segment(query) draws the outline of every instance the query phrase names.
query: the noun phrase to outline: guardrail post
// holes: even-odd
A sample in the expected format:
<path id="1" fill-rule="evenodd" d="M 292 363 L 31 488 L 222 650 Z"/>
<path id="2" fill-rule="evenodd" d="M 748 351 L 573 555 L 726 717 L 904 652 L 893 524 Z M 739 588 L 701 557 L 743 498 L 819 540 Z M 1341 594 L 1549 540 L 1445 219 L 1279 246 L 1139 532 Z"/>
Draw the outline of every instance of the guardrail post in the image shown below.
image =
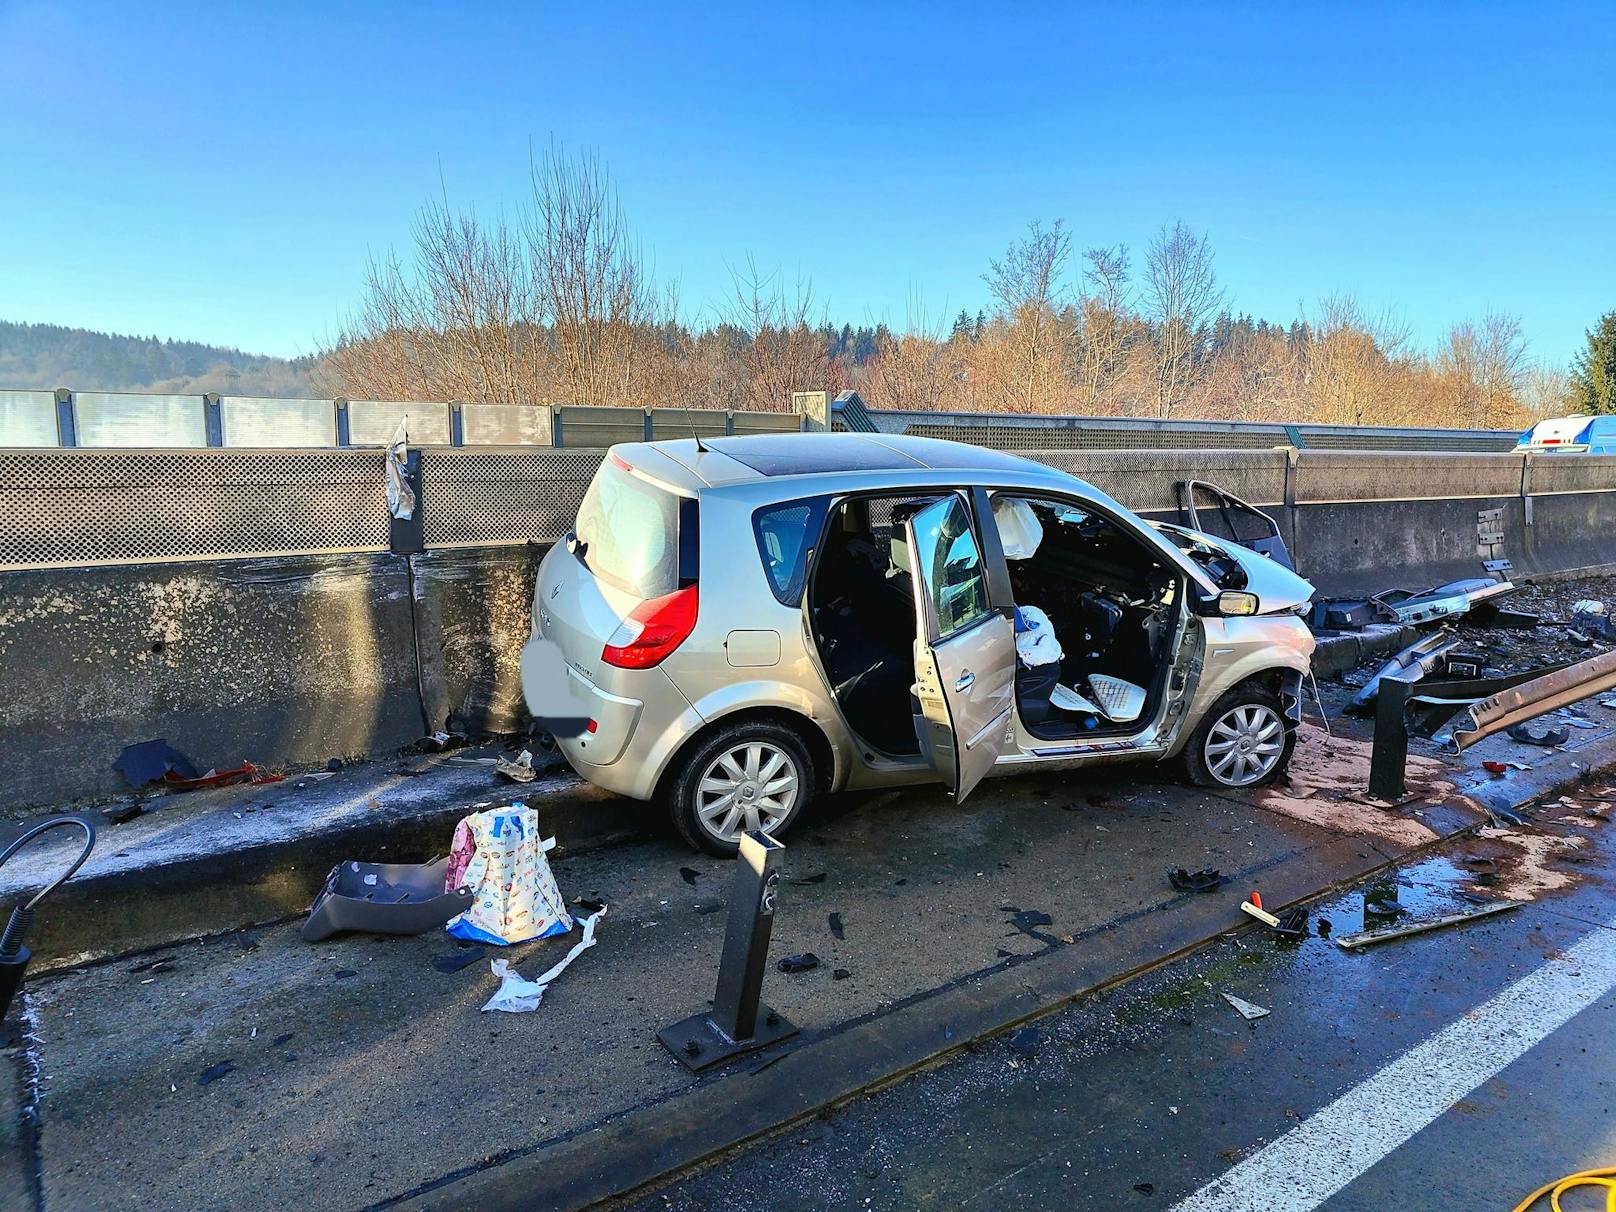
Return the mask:
<path id="1" fill-rule="evenodd" d="M 220 396 L 215 393 L 205 393 L 203 399 L 205 430 L 205 439 L 207 446 L 217 448 L 224 445 Z"/>
<path id="2" fill-rule="evenodd" d="M 741 838 L 715 995 L 711 1012 L 694 1015 L 659 1030 L 657 1039 L 690 1070 L 700 1071 L 795 1035 L 798 1028 L 759 1001 L 780 884 L 784 845 L 760 831 L 748 831 Z"/>
<path id="3" fill-rule="evenodd" d="M 351 446 L 351 432 L 347 398 L 334 398 L 336 440 L 337 446 L 345 448 Z"/>
<path id="4" fill-rule="evenodd" d="M 58 436 L 58 446 L 66 448 L 77 447 L 76 416 L 72 393 L 69 389 L 59 388 L 54 391 L 55 401 L 55 408 Z"/>
<path id="5" fill-rule="evenodd" d="M 450 415 L 450 442 L 453 447 L 460 447 L 464 445 L 462 408 L 460 402 L 453 401 L 449 402 Z"/>
<path id="6" fill-rule="evenodd" d="M 1406 706 L 1417 677 L 1411 678 L 1405 673 L 1385 674 L 1379 679 L 1368 791 L 1370 797 L 1391 803 L 1399 802 L 1406 794 L 1406 765 L 1408 749 L 1408 735 L 1405 716 Z"/>

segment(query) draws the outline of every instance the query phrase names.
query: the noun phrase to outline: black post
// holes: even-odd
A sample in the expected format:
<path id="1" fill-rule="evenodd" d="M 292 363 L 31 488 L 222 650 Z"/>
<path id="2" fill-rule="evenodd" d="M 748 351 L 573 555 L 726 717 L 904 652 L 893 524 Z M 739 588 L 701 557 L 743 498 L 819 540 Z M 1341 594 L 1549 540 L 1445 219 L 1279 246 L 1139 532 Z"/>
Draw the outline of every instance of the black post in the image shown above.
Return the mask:
<path id="1" fill-rule="evenodd" d="M 712 1011 L 687 1018 L 658 1031 L 658 1039 L 691 1070 L 701 1070 L 794 1035 L 797 1028 L 759 1001 L 777 903 L 784 845 L 756 830 L 741 837 L 717 984 Z"/>
<path id="2" fill-rule="evenodd" d="M 414 507 L 408 517 L 400 518 L 389 515 L 389 551 L 394 554 L 416 554 L 424 551 L 424 504 L 422 495 L 421 452 L 414 448 L 406 452 L 403 478 L 414 494 Z"/>
<path id="3" fill-rule="evenodd" d="M 1408 748 L 1408 736 L 1405 713 L 1410 694 L 1420 675 L 1416 668 L 1412 677 L 1406 672 L 1382 675 L 1378 684 L 1375 722 L 1368 792 L 1374 798 L 1392 803 L 1400 801 L 1406 793 L 1405 773 Z"/>

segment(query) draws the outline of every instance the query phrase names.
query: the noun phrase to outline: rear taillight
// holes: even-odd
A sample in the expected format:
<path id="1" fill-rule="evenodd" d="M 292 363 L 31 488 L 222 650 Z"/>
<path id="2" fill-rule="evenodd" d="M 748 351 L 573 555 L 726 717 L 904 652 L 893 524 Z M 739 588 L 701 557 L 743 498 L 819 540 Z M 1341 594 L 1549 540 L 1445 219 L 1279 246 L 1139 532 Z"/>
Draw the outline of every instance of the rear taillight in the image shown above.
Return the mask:
<path id="1" fill-rule="evenodd" d="M 689 636 L 696 623 L 698 604 L 697 586 L 691 585 L 666 595 L 645 601 L 635 608 L 608 640 L 602 652 L 602 661 L 620 668 L 644 669 L 657 665 Z"/>

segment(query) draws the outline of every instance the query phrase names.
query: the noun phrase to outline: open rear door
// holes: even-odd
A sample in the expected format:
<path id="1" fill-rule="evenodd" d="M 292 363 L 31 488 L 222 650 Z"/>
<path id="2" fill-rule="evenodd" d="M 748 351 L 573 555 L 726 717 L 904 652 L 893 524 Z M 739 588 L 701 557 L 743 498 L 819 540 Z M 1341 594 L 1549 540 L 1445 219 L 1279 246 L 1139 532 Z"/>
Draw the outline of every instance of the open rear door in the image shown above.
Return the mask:
<path id="1" fill-rule="evenodd" d="M 991 606 L 984 557 L 970 523 L 970 512 L 962 496 L 950 495 L 920 508 L 903 523 L 916 600 L 917 634 L 914 649 L 918 708 L 915 723 L 923 754 L 960 800 L 985 776 L 1012 739 L 1016 655 L 1011 614 Z"/>

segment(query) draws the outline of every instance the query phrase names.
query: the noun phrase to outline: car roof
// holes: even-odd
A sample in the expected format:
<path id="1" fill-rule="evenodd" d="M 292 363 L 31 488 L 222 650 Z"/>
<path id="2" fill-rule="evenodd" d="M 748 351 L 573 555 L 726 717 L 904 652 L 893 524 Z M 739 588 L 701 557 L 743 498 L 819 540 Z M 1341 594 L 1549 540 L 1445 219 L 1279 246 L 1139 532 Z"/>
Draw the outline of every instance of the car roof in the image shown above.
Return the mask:
<path id="1" fill-rule="evenodd" d="M 718 486 L 751 480 L 878 471 L 1049 471 L 1040 464 L 996 450 L 939 439 L 898 435 L 838 433 L 790 433 L 702 439 L 684 439 L 632 444 L 618 449 L 625 460 L 634 465 L 637 457 L 657 464 L 665 457 L 688 471 L 702 486 Z"/>

